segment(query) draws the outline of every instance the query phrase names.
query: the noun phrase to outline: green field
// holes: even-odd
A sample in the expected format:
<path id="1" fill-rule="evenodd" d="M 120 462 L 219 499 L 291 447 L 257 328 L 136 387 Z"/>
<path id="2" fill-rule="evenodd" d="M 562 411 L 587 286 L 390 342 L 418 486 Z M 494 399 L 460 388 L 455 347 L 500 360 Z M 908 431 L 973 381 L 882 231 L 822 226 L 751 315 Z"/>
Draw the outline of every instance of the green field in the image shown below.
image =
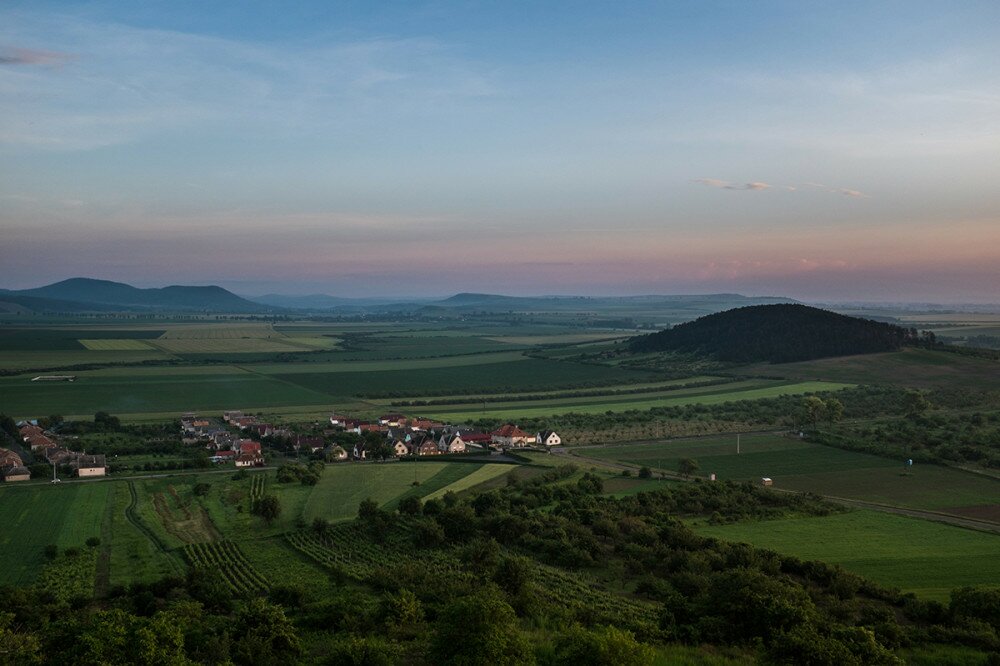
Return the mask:
<path id="1" fill-rule="evenodd" d="M 257 552 L 262 539 L 279 536 L 317 517 L 338 522 L 355 517 L 361 500 L 371 497 L 390 510 L 405 496 L 439 496 L 450 490 L 460 492 L 514 469 L 512 465 L 457 462 L 328 465 L 318 485 L 277 484 L 272 471 L 254 471 L 244 480 L 233 480 L 231 469 L 224 473 L 185 474 L 131 481 L 115 480 L 0 486 L 0 503 L 5 513 L 5 528 L 0 536 L 0 584 L 30 584 L 45 565 L 44 548 L 52 543 L 60 548 L 82 547 L 89 537 L 100 537 L 106 586 L 151 580 L 183 570 L 182 548 L 187 544 L 223 540 L 254 542 L 242 550 L 268 576 L 283 579 L 281 554 L 294 558 L 280 540 Z M 248 511 L 253 478 L 264 479 L 264 492 L 278 494 L 282 507 L 281 517 L 268 527 Z M 202 498 L 192 492 L 196 483 L 208 483 L 211 490 Z"/>
<path id="2" fill-rule="evenodd" d="M 770 376 L 803 379 L 861 383 L 901 385 L 922 388 L 945 387 L 963 389 L 1000 389 L 1000 362 L 941 351 L 911 348 L 895 352 L 833 358 L 786 364 L 757 364 L 736 370 L 750 376 Z"/>
<path id="3" fill-rule="evenodd" d="M 515 401 L 504 404 L 488 404 L 485 411 L 482 405 L 436 405 L 425 408 L 430 416 L 447 421 L 459 421 L 471 417 L 507 419 L 514 418 L 533 418 L 573 412 L 577 413 L 598 414 L 609 412 L 621 412 L 693 404 L 717 404 L 734 401 L 759 399 L 828 391 L 836 391 L 853 385 L 830 382 L 787 382 L 767 380 L 750 380 L 743 382 L 705 387 L 611 397 L 558 398 L 534 401 Z"/>
<path id="4" fill-rule="evenodd" d="M 107 504 L 112 486 L 107 483 L 91 483 L 7 488 L 0 489 L 0 501 L 4 514 L 4 528 L 0 534 L 0 584 L 22 584 L 32 581 L 45 563 L 44 550 L 47 545 L 54 544 L 60 548 L 81 547 L 89 537 L 100 537 Z"/>
<path id="5" fill-rule="evenodd" d="M 680 460 L 688 458 L 698 461 L 700 477 L 715 473 L 719 480 L 758 480 L 763 477 L 771 477 L 776 488 L 927 510 L 967 512 L 987 510 L 1000 504 L 1000 480 L 951 468 L 931 465 L 918 465 L 906 471 L 901 461 L 814 444 L 791 437 L 769 434 L 745 434 L 740 437 L 740 453 L 736 454 L 736 435 L 716 436 L 629 445 L 581 448 L 576 450 L 579 455 L 609 461 L 618 461 L 676 472 Z"/>
<path id="6" fill-rule="evenodd" d="M 994 535 L 906 517 L 871 511 L 855 511 L 850 513 L 821 517 L 811 517 L 698 527 L 699 533 L 725 540 L 743 542 L 809 560 L 818 560 L 841 565 L 846 569 L 886 585 L 915 593 L 923 597 L 947 601 L 951 588 L 972 585 L 995 585 L 1000 578 L 1000 537 Z"/>

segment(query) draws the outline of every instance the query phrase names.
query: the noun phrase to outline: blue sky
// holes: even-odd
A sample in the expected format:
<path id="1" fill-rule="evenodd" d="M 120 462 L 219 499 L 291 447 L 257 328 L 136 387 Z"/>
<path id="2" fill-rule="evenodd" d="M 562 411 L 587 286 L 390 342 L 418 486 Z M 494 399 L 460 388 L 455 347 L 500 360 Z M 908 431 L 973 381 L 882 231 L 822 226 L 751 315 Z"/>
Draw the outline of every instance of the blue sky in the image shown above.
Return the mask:
<path id="1" fill-rule="evenodd" d="M 618 294 L 734 291 L 844 300 L 996 301 L 1000 280 L 1000 86 L 1000 6 L 995 3 L 811 3 L 807 2 L 591 3 L 247 3 L 142 2 L 51 3 L 34 1 L 0 5 L 0 219 L 3 241 L 0 286 L 24 287 L 81 274 L 144 285 L 218 283 L 244 293 L 318 291 L 342 295 L 432 295 L 463 291 Z"/>

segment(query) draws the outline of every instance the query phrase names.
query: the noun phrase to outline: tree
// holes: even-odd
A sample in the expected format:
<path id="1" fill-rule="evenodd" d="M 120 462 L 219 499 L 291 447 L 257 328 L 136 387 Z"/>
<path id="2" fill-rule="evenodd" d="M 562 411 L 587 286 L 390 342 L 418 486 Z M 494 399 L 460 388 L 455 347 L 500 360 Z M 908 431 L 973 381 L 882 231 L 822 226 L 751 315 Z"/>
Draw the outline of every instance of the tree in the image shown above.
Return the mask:
<path id="1" fill-rule="evenodd" d="M 22 633 L 14 624 L 15 614 L 11 613 L 0 613 L 0 662 L 7 664 L 32 664 L 41 663 L 40 654 L 40 642 L 37 636 L 31 633 Z"/>
<path id="2" fill-rule="evenodd" d="M 533 662 L 527 641 L 521 632 L 514 609 L 503 599 L 495 588 L 488 587 L 476 593 L 453 601 L 441 610 L 431 642 L 431 663 L 459 666 L 517 666 Z"/>
<path id="3" fill-rule="evenodd" d="M 398 512 L 405 515 L 420 515 L 422 506 L 420 498 L 416 496 L 408 496 L 399 501 Z"/>
<path id="4" fill-rule="evenodd" d="M 199 496 L 206 496 L 210 489 L 210 484 L 202 482 L 194 485 L 192 491 L 194 495 Z"/>
<path id="5" fill-rule="evenodd" d="M 908 390 L 904 397 L 904 409 L 907 417 L 913 419 L 919 416 L 932 407 L 932 405 L 922 392 L 914 390 Z"/>
<path id="6" fill-rule="evenodd" d="M 806 420 L 810 422 L 815 426 L 824 416 L 826 408 L 826 404 L 821 398 L 814 396 L 808 396 L 802 400 L 802 406 Z"/>
<path id="7" fill-rule="evenodd" d="M 686 458 L 679 461 L 678 466 L 678 470 L 681 475 L 685 477 L 689 477 L 699 470 L 699 465 L 695 459 Z"/>
<path id="8" fill-rule="evenodd" d="M 630 631 L 609 626 L 601 627 L 591 630 L 575 625 L 556 640 L 554 665 L 559 666 L 647 666 L 652 664 L 655 654 L 651 648 L 638 642 Z"/>
<path id="9" fill-rule="evenodd" d="M 270 494 L 265 496 L 256 502 L 253 507 L 253 513 L 259 516 L 269 525 L 278 518 L 281 512 L 281 507 L 279 498 L 276 495 Z"/>
<path id="10" fill-rule="evenodd" d="M 234 634 L 241 637 L 234 649 L 234 661 L 239 664 L 282 664 L 290 663 L 303 651 L 299 639 L 291 622 L 286 616 L 283 609 L 260 598 L 256 598 L 249 601 L 237 616 Z"/>
<path id="11" fill-rule="evenodd" d="M 100 538 L 95 536 L 87 538 L 86 542 L 85 542 L 88 547 L 93 548 L 97 547 L 101 542 Z"/>
<path id="12" fill-rule="evenodd" d="M 652 477 L 652 471 L 648 466 L 643 466 L 640 470 L 638 476 L 643 479 L 648 479 Z"/>
<path id="13" fill-rule="evenodd" d="M 825 401 L 825 409 L 826 419 L 831 423 L 839 421 L 843 418 L 844 414 L 845 408 L 842 402 L 835 398 L 830 398 Z"/>
<path id="14" fill-rule="evenodd" d="M 0 413 L 0 429 L 11 437 L 19 440 L 19 433 L 13 418 L 5 414 Z"/>

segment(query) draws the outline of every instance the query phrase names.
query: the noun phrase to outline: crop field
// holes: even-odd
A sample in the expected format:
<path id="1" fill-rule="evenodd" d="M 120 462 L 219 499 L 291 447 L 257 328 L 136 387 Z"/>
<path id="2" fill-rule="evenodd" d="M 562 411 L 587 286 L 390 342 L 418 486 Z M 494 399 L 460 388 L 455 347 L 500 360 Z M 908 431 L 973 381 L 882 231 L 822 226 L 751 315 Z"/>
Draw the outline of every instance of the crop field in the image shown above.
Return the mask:
<path id="1" fill-rule="evenodd" d="M 267 590 L 270 586 L 268 580 L 258 572 L 248 560 L 238 545 L 230 541 L 189 544 L 183 548 L 185 556 L 192 566 L 201 568 L 219 574 L 231 590 L 238 595 L 249 594 Z"/>
<path id="2" fill-rule="evenodd" d="M 312 390 L 339 396 L 423 395 L 435 390 L 458 391 L 495 392 L 628 383 L 652 379 L 651 374 L 610 367 L 534 359 L 527 359 L 516 362 L 504 362 L 475 365 L 430 366 L 416 370 L 390 370 L 348 371 L 323 373 L 311 372 L 279 374 L 273 376 Z"/>
<path id="3" fill-rule="evenodd" d="M 758 480 L 762 477 L 771 477 L 776 488 L 785 489 L 912 508 L 972 515 L 1000 505 L 1000 480 L 951 468 L 931 465 L 917 465 L 906 471 L 901 461 L 828 447 L 780 435 L 764 434 L 743 434 L 740 438 L 740 454 L 736 454 L 736 435 L 715 436 L 616 446 L 579 448 L 576 453 L 587 458 L 623 462 L 676 472 L 680 460 L 688 458 L 698 462 L 700 477 L 715 473 L 720 480 Z"/>
<path id="4" fill-rule="evenodd" d="M 750 380 L 745 382 L 687 389 L 680 389 L 651 394 L 638 394 L 629 396 L 566 398 L 532 401 L 520 401 L 503 404 L 487 404 L 485 411 L 482 405 L 437 405 L 426 408 L 429 415 L 446 421 L 467 419 L 473 415 L 484 418 L 533 418 L 573 412 L 578 413 L 598 414 L 693 404 L 717 404 L 734 401 L 759 399 L 837 390 L 849 388 L 853 385 L 830 382 L 787 382 L 767 380 Z"/>
<path id="5" fill-rule="evenodd" d="M 192 338 L 162 339 L 156 340 L 153 344 L 164 351 L 173 354 L 207 354 L 226 353 L 230 354 L 245 353 L 273 353 L 310 351 L 310 348 L 293 342 L 289 339 L 281 337 L 270 338 L 252 337 L 245 338 Z"/>
<path id="6" fill-rule="evenodd" d="M 243 323 L 227 323 L 223 324 L 211 324 L 184 326 L 172 326 L 167 329 L 160 338 L 161 340 L 182 339 L 236 339 L 284 337 L 269 324 Z"/>
<path id="7" fill-rule="evenodd" d="M 0 328 L 0 350 L 9 351 L 35 351 L 40 352 L 78 350 L 82 349 L 81 340 L 85 339 L 89 341 L 124 339 L 145 340 L 157 338 L 164 333 L 164 329 L 146 330 L 132 330 L 112 328 L 32 328 L 9 327 L 11 328 Z"/>
<path id="8" fill-rule="evenodd" d="M 133 339 L 80 339 L 79 341 L 86 349 L 94 351 L 146 351 L 157 348 L 152 343 L 141 340 Z"/>
<path id="9" fill-rule="evenodd" d="M 513 470 L 513 466 L 505 464 L 484 464 L 462 478 L 427 495 L 424 499 L 435 499 L 441 497 L 448 492 L 453 492 L 458 493 L 486 482 L 508 473 Z"/>
<path id="10" fill-rule="evenodd" d="M 11 351 L 0 348 L 0 370 L 9 372 L 14 371 L 35 371 L 71 368 L 78 366 L 99 364 L 103 365 L 137 363 L 148 361 L 166 361 L 176 358 L 160 350 L 151 348 L 144 351 L 97 351 L 84 349 L 81 344 L 79 350 L 27 351 Z"/>
<path id="11" fill-rule="evenodd" d="M 811 477 L 833 472 L 875 468 L 889 468 L 900 469 L 900 463 L 874 456 L 844 451 L 801 441 L 795 438 L 767 434 L 749 435 L 745 434 L 740 437 L 740 454 L 736 453 L 736 435 L 675 440 L 655 443 L 581 449 L 580 454 L 588 457 L 626 462 L 675 472 L 681 459 L 695 459 L 700 467 L 699 476 L 715 473 L 720 480 L 752 480 L 767 476 L 774 478 L 776 487 L 788 487 L 792 478 L 802 476 Z"/>
<path id="12" fill-rule="evenodd" d="M 0 489 L 0 505 L 4 513 L 4 528 L 0 533 L 0 584 L 21 584 L 33 581 L 45 563 L 44 550 L 50 543 L 62 548 L 83 546 L 87 538 L 101 535 L 106 504 L 109 500 L 111 483 L 67 484 L 53 486 L 25 486 Z"/>
<path id="13" fill-rule="evenodd" d="M 417 482 L 421 488 L 449 466 L 461 466 L 462 476 L 474 472 L 479 466 L 465 463 L 394 463 L 328 467 L 310 495 L 304 507 L 303 518 L 308 522 L 318 517 L 333 521 L 343 520 L 356 517 L 359 504 L 366 498 L 372 498 L 381 505 L 389 503 L 405 493 Z"/>
<path id="14" fill-rule="evenodd" d="M 855 511 L 846 514 L 739 523 L 730 525 L 698 527 L 699 533 L 725 540 L 743 542 L 810 560 L 818 560 L 841 565 L 848 570 L 889 586 L 916 593 L 920 596 L 946 602 L 951 588 L 969 585 L 995 585 L 1000 578 L 1000 536 L 881 512 Z"/>
<path id="15" fill-rule="evenodd" d="M 768 376 L 846 382 L 911 386 L 920 388 L 949 387 L 964 389 L 1000 389 L 1000 362 L 940 351 L 921 349 L 906 349 L 896 352 L 825 359 L 794 363 L 769 365 L 758 364 L 739 369 L 741 373 L 753 376 Z"/>
<path id="16" fill-rule="evenodd" d="M 41 414 L 60 413 L 66 415 L 92 416 L 96 411 L 102 410 L 117 414 L 152 412 L 225 409 L 235 405 L 329 405 L 330 397 L 304 387 L 249 372 L 233 373 L 228 370 L 214 375 L 199 374 L 187 375 L 151 372 L 131 374 L 107 374 L 79 375 L 75 382 L 30 382 L 30 376 L 0 378 L 0 403 L 7 412 L 19 418 L 33 418 Z"/>

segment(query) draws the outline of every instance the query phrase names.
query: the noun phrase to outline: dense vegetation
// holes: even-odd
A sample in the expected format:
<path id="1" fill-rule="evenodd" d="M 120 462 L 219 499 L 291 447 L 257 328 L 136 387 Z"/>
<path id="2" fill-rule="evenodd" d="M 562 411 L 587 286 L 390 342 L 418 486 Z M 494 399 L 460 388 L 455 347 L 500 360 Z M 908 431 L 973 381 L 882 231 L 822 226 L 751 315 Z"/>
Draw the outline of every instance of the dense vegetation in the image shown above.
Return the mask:
<path id="1" fill-rule="evenodd" d="M 698 536 L 681 519 L 723 522 L 839 512 L 816 497 L 780 495 L 746 484 L 681 484 L 619 500 L 601 497 L 601 478 L 565 467 L 464 500 L 448 494 L 441 500 L 403 502 L 394 514 L 364 502 L 354 523 L 334 528 L 320 520 L 293 536 L 305 556 L 325 564 L 334 580 L 333 592 L 318 595 L 306 581 L 275 586 L 260 576 L 230 542 L 188 548 L 189 574 L 114 590 L 95 602 L 79 591 L 70 596 L 53 594 L 45 585 L 0 591 L 0 642 L 9 663 L 280 664 L 652 664 L 657 653 L 665 657 L 702 645 L 775 664 L 896 664 L 898 650 L 941 645 L 964 646 L 979 653 L 1000 648 L 1000 593 L 981 589 L 957 589 L 948 605 L 920 601 L 827 565 Z M 64 556 L 68 567 L 85 561 L 88 554 L 77 549 Z M 349 555 L 326 561 L 326 553 Z"/>
<path id="2" fill-rule="evenodd" d="M 892 351 L 915 336 L 914 332 L 894 325 L 853 317 L 803 305 L 777 304 L 744 307 L 706 316 L 662 331 L 633 339 L 629 346 L 633 352 L 694 352 L 708 355 L 723 361 L 744 363 L 764 361 L 774 363 L 799 361 L 826 357 Z"/>

